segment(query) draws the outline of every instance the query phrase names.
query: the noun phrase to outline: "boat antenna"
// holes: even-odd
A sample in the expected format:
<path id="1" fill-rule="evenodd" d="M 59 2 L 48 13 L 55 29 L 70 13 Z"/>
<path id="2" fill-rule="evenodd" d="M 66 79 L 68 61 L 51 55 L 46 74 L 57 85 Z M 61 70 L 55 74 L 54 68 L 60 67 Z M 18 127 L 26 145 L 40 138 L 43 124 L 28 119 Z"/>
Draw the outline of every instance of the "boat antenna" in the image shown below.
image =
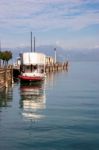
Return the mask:
<path id="1" fill-rule="evenodd" d="M 34 37 L 34 53 L 35 51 L 35 35 Z"/>
<path id="2" fill-rule="evenodd" d="M 32 51 L 32 31 L 31 33 L 31 53 Z"/>

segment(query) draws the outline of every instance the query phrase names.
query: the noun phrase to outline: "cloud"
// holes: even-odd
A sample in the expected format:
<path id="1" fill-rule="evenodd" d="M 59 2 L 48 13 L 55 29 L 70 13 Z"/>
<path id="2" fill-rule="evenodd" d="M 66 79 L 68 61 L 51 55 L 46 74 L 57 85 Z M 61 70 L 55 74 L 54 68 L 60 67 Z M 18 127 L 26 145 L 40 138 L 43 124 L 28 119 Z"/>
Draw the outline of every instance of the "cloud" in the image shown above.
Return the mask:
<path id="1" fill-rule="evenodd" d="M 71 47 L 71 42 L 74 47 L 78 46 L 78 41 L 80 42 L 79 46 L 81 45 L 83 46 L 85 42 L 85 46 L 89 45 L 89 44 L 88 40 L 96 46 L 98 42 L 96 40 L 97 37 L 94 37 L 94 40 L 91 36 L 91 40 L 88 39 L 90 37 L 87 37 L 83 39 L 79 39 L 79 37 L 74 37 L 77 39 L 73 40 L 74 36 L 70 36 L 70 38 L 65 40 L 68 40 L 68 43 L 66 43 L 64 38 L 67 38 L 69 35 L 68 36 L 69 30 L 71 35 L 76 31 L 80 33 L 80 32 L 84 31 L 83 29 L 90 27 L 94 25 L 99 25 L 99 0 L 48 0 L 0 0 L 0 39 L 3 39 L 7 41 L 10 46 L 14 45 L 18 45 L 25 42 L 26 40 L 28 44 L 28 40 L 27 37 L 30 31 L 33 31 L 35 35 L 36 33 L 43 37 L 40 41 L 40 42 L 45 43 L 45 39 L 48 43 L 50 42 L 63 45 L 64 46 Z M 62 31 L 65 30 L 62 33 L 60 37 L 59 33 L 57 38 L 57 33 L 54 31 Z M 46 37 L 43 36 L 44 33 Z M 84 32 L 85 36 L 87 35 Z"/>
<path id="2" fill-rule="evenodd" d="M 48 30 L 57 28 L 61 28 L 80 29 L 93 24 L 99 24 L 99 13 L 98 8 L 96 8 L 94 9 L 89 6 L 88 5 L 88 4 L 92 5 L 93 3 L 94 5 L 99 4 L 99 1 L 97 0 L 92 1 L 92 0 L 46 0 L 38 0 L 40 1 L 34 0 L 21 0 L 23 1 L 17 0 L 11 0 L 5 1 L 7 0 L 1 0 L 0 3 L 0 27 L 4 29 L 4 28 L 8 29 L 19 30 L 17 31 L 22 30 L 26 31 L 30 29 L 35 30 Z"/>

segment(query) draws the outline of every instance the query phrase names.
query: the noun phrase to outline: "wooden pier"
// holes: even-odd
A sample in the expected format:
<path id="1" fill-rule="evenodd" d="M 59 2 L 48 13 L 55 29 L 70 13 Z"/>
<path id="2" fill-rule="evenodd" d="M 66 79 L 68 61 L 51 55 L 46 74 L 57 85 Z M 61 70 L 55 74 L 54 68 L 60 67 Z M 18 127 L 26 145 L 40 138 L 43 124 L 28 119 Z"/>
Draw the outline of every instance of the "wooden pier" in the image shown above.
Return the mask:
<path id="1" fill-rule="evenodd" d="M 8 67 L 0 68 L 0 88 L 7 87 L 8 87 L 8 85 L 12 83 L 13 79 L 13 69 L 11 65 L 10 67 Z"/>
<path id="2" fill-rule="evenodd" d="M 10 85 L 8 84 L 12 84 L 13 80 L 14 79 L 18 78 L 19 73 L 20 75 L 20 71 L 19 67 L 17 68 L 15 68 L 12 66 L 5 68 L 0 68 L 0 88 L 7 87 Z M 46 64 L 45 71 L 46 73 L 57 72 L 57 71 L 68 70 L 68 62 L 64 63 L 58 63 L 47 65 Z"/>
<path id="3" fill-rule="evenodd" d="M 50 65 L 46 65 L 45 70 L 46 73 L 53 72 L 57 71 L 68 70 L 68 62 L 64 63 L 57 63 Z"/>

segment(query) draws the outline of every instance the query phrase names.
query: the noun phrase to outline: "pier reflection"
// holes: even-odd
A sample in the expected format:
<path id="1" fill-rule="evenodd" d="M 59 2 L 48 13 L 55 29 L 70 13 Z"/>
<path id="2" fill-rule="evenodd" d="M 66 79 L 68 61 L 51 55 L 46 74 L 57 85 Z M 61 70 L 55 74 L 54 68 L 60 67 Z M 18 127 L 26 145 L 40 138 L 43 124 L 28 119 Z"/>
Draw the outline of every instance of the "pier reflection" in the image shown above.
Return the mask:
<path id="1" fill-rule="evenodd" d="M 25 118 L 23 119 L 30 120 L 36 121 L 41 119 L 45 117 L 43 114 L 43 113 L 42 109 L 43 111 L 46 107 L 46 99 L 44 85 L 21 85 L 20 88 L 20 94 L 21 98 L 20 102 L 20 106 L 22 109 L 22 116 Z"/>
<path id="2" fill-rule="evenodd" d="M 13 97 L 13 90 L 12 86 L 7 87 L 9 88 L 4 88 L 0 89 L 0 108 L 5 107 L 10 107 L 11 105 L 11 104 Z"/>

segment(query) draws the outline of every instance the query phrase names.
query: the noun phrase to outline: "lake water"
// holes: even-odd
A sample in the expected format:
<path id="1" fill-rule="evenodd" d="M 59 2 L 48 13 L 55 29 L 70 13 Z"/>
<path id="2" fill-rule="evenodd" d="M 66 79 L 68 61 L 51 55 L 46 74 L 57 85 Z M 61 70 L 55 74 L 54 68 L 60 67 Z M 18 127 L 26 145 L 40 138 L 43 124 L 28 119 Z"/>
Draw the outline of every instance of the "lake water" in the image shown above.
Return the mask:
<path id="1" fill-rule="evenodd" d="M 71 62 L 69 65 L 68 72 L 64 71 L 56 73 L 49 74 L 46 79 L 45 83 L 41 86 L 22 86 L 18 83 L 13 84 L 13 86 L 8 88 L 9 89 L 4 89 L 0 90 L 0 150 L 99 150 L 99 62 Z"/>

